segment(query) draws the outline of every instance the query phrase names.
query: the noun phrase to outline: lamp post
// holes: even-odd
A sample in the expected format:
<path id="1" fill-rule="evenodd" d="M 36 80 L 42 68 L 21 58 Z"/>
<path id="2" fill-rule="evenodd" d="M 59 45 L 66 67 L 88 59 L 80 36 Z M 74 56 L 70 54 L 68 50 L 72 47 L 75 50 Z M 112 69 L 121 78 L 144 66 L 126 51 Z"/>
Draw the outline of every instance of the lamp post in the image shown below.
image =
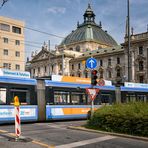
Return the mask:
<path id="1" fill-rule="evenodd" d="M 128 54 L 127 52 L 128 56 L 128 82 L 130 82 L 130 15 L 129 4 L 129 0 L 127 0 L 127 5 L 128 9 L 127 7 L 128 13 Z"/>

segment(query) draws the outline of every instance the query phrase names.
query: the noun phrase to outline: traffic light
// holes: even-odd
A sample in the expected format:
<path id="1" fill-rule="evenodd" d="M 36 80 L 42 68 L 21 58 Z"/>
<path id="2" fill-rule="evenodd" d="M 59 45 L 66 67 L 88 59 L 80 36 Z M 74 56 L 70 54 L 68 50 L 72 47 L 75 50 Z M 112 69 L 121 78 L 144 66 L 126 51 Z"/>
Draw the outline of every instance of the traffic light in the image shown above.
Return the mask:
<path id="1" fill-rule="evenodd" d="M 97 70 L 92 70 L 91 75 L 91 85 L 96 85 L 97 83 L 97 77 L 98 79 L 97 74 Z"/>

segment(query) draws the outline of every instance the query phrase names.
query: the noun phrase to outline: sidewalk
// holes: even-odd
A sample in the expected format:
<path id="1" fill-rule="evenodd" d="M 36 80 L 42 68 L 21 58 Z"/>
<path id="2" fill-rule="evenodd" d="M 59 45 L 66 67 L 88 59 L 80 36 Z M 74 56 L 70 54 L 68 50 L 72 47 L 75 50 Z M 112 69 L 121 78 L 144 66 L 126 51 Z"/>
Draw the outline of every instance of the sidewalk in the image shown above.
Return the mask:
<path id="1" fill-rule="evenodd" d="M 111 135 L 116 136 L 122 137 L 135 139 L 144 141 L 148 142 L 148 137 L 133 136 L 131 135 L 116 133 L 108 132 L 96 130 L 90 129 L 84 128 L 86 127 L 74 126 L 70 126 L 67 128 L 75 130 L 80 130 L 89 132 L 93 132 L 98 133 Z"/>

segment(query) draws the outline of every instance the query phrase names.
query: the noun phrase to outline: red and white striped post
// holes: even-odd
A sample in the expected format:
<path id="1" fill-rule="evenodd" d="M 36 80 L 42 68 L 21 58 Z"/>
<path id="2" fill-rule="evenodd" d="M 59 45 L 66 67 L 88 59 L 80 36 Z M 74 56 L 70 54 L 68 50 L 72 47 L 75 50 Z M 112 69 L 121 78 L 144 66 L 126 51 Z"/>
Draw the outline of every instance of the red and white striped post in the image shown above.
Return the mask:
<path id="1" fill-rule="evenodd" d="M 19 99 L 16 95 L 14 98 L 15 114 L 15 132 L 16 136 L 16 140 L 17 142 L 21 134 L 21 126 L 20 113 L 20 106 Z"/>

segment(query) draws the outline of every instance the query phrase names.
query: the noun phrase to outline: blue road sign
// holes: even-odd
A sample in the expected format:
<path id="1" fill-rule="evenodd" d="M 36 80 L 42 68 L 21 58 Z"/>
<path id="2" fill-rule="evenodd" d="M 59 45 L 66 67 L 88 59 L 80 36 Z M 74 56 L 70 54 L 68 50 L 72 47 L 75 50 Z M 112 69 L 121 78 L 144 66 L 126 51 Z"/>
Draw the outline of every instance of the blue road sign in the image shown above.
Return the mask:
<path id="1" fill-rule="evenodd" d="M 86 64 L 87 68 L 93 69 L 97 67 L 97 60 L 94 58 L 89 58 L 88 60 L 87 58 Z"/>

